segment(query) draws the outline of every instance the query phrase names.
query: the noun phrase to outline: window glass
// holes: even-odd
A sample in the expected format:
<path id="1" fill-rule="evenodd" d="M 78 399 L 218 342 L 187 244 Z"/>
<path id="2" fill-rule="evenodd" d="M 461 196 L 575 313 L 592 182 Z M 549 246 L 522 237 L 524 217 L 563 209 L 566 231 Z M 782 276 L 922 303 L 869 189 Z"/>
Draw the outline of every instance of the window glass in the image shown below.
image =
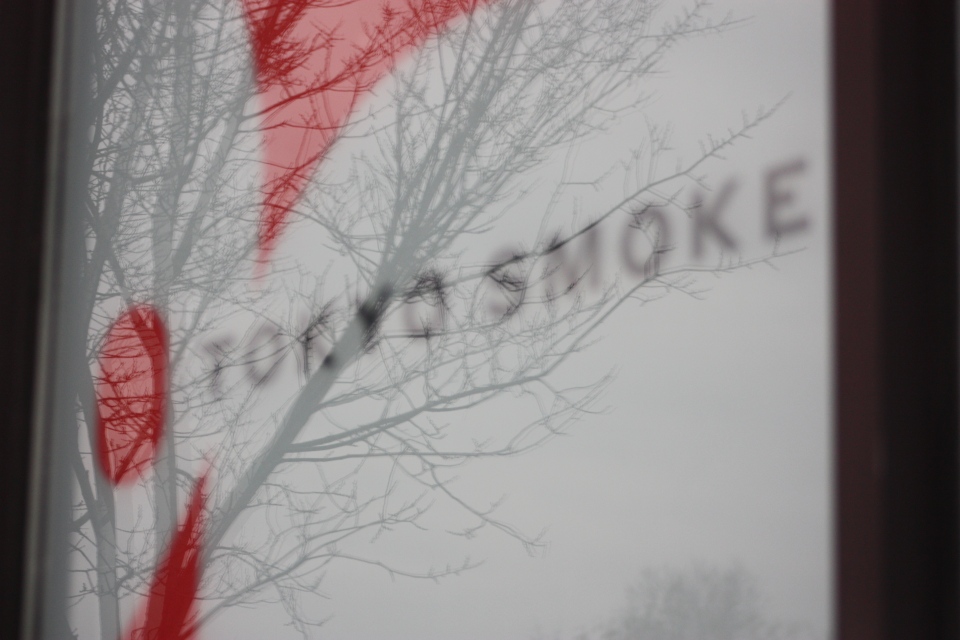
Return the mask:
<path id="1" fill-rule="evenodd" d="M 43 635 L 84 638 L 519 638 L 826 638 L 830 632 L 829 142 L 826 3 L 570 0 L 99 0 L 71 6 L 66 204 L 60 213 L 57 365 L 47 498 L 49 527 Z"/>

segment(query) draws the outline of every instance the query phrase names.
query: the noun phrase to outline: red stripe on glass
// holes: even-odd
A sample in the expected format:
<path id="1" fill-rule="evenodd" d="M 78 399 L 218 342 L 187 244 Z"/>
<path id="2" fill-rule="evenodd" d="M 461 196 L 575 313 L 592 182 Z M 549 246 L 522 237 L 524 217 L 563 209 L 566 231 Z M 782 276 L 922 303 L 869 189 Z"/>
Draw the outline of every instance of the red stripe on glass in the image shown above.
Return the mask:
<path id="1" fill-rule="evenodd" d="M 258 268 L 263 269 L 294 204 L 355 107 L 394 66 L 401 57 L 419 47 L 455 19 L 493 0 L 348 0 L 332 3 L 327 0 L 242 0 L 249 33 L 263 119 L 262 128 L 263 197 L 258 236 Z"/>
<path id="2" fill-rule="evenodd" d="M 197 481 L 183 523 L 176 532 L 165 556 L 160 563 L 152 581 L 146 605 L 138 616 L 132 631 L 126 636 L 127 640 L 192 640 L 196 635 L 196 604 L 202 571 L 201 560 L 205 523 L 204 512 L 206 475 L 202 475 Z"/>
<path id="3" fill-rule="evenodd" d="M 135 480 L 153 459 L 164 425 L 166 400 L 167 350 L 167 330 L 158 311 L 149 305 L 136 305 L 124 312 L 110 327 L 99 357 L 100 376 L 96 384 L 97 406 L 97 434 L 99 461 L 103 472 L 112 483 L 117 484 Z"/>

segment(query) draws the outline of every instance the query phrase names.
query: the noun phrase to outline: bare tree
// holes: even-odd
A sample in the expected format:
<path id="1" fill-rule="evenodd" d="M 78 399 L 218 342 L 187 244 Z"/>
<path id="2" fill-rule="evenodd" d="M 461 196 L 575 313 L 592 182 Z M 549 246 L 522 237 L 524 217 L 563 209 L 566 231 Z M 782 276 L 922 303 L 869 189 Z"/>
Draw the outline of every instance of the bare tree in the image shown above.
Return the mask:
<path id="1" fill-rule="evenodd" d="M 610 0 L 500 0 L 468 15 L 419 49 L 387 81 L 350 84 L 390 39 L 370 25 L 368 42 L 332 73 L 313 76 L 295 91 L 318 100 L 347 85 L 353 117 L 287 177 L 305 183 L 269 273 L 251 287 L 262 198 L 257 151 L 261 133 L 281 104 L 260 102 L 250 59 L 271 57 L 273 69 L 293 68 L 332 49 L 338 25 L 321 28 L 313 41 L 294 40 L 291 35 L 306 13 L 335 3 L 330 0 L 300 0 L 256 5 L 265 12 L 251 42 L 239 1 L 102 0 L 98 5 L 92 97 L 96 115 L 88 139 L 89 196 L 84 205 L 87 250 L 80 291 L 91 376 L 77 382 L 77 447 L 71 453 L 79 501 L 75 507 L 72 600 L 82 609 L 95 606 L 102 640 L 120 638 L 129 614 L 144 599 L 200 475 L 210 474 L 202 549 L 201 613 L 189 623 L 195 629 L 232 605 L 278 602 L 305 636 L 317 620 L 302 602 L 316 591 L 324 569 L 341 560 L 377 564 L 390 572 L 434 578 L 468 568 L 470 561 L 436 571 L 389 565 L 350 546 L 355 538 L 422 526 L 433 500 L 457 504 L 467 519 L 456 533 L 470 537 L 483 527 L 496 528 L 534 550 L 542 542 L 497 517 L 495 506 L 478 505 L 457 493 L 451 481 L 457 467 L 478 458 L 513 455 L 540 445 L 593 409 L 607 378 L 585 380 L 575 388 L 557 387 L 554 374 L 591 343 L 606 318 L 632 302 L 646 303 L 674 289 L 697 295 L 696 272 L 733 270 L 745 264 L 734 255 L 708 267 L 675 260 L 664 221 L 668 211 L 684 213 L 684 189 L 703 185 L 703 167 L 773 113 L 763 109 L 721 138 L 707 138 L 698 157 L 667 172 L 658 167 L 670 147 L 664 131 L 653 126 L 637 149 L 586 176 L 576 174 L 575 150 L 640 108 L 646 79 L 660 69 L 667 51 L 685 38 L 724 29 L 731 19 L 709 20 L 706 2 L 695 2 L 671 19 L 660 16 L 658 2 Z M 98 380 L 103 381 L 104 344 L 121 310 L 146 302 L 163 311 L 168 332 L 167 409 L 153 469 L 137 485 L 116 490 L 97 464 Z M 561 169 L 525 240 L 495 251 L 484 238 L 529 204 L 529 176 L 552 162 Z M 457 416 L 498 402 L 510 393 L 524 405 L 510 424 L 478 430 L 457 423 Z M 625 237 L 623 275 L 604 280 L 594 249 L 598 232 L 609 226 Z M 625 185 L 618 200 L 597 211 L 574 215 L 572 189 L 616 181 Z M 326 252 L 281 254 L 293 232 Z M 322 163 L 306 184 L 319 159 L 342 148 L 354 150 L 348 162 Z M 367 97 L 374 84 L 392 95 L 389 107 Z M 150 508 L 118 509 L 120 490 L 136 504 Z"/>
<path id="2" fill-rule="evenodd" d="M 700 640 L 806 640 L 816 636 L 802 625 L 774 622 L 765 611 L 760 589 L 755 578 L 742 567 L 736 566 L 726 568 L 704 565 L 698 565 L 684 570 L 673 568 L 646 569 L 627 590 L 626 602 L 619 612 L 596 629 L 578 634 L 577 640 L 681 640 L 696 638 Z"/>

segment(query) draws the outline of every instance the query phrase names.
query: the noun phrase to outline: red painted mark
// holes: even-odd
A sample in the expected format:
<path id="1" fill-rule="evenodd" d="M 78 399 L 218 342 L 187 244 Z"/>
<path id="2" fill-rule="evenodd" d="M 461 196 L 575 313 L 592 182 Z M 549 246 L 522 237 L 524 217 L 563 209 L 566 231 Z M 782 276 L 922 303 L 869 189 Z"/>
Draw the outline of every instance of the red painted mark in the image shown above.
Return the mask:
<path id="1" fill-rule="evenodd" d="M 264 114 L 262 162 L 264 166 L 263 199 L 258 236 L 258 270 L 264 267 L 288 216 L 310 176 L 361 99 L 387 74 L 402 56 L 420 46 L 455 19 L 494 0 L 261 0 L 242 0 L 250 37 L 261 106 Z"/>
<path id="2" fill-rule="evenodd" d="M 289 214 L 309 178 L 358 103 L 405 54 L 422 45 L 453 20 L 495 0 L 345 0 L 333 3 L 328 0 L 242 0 L 251 42 L 259 95 L 263 111 L 263 200 L 258 233 L 258 265 L 263 268 Z M 97 384 L 99 454 L 104 473 L 115 485 L 135 476 L 153 458 L 163 425 L 166 399 L 167 335 L 161 318 L 154 308 L 140 304 L 123 313 L 111 327 L 100 357 L 101 377 Z M 196 601 L 200 584 L 206 474 L 199 478 L 185 516 L 155 574 L 145 608 L 138 614 L 127 640 L 192 640 L 196 634 Z"/>
<path id="3" fill-rule="evenodd" d="M 164 425 L 166 398 L 167 340 L 166 328 L 158 312 L 149 305 L 138 305 L 130 308 L 115 321 L 108 332 L 99 359 L 101 375 L 97 382 L 97 434 L 100 465 L 107 478 L 115 484 L 135 480 L 152 460 Z"/>
<path id="4" fill-rule="evenodd" d="M 166 555 L 160 563 L 154 576 L 146 605 L 137 617 L 133 630 L 126 636 L 127 640 L 192 640 L 196 635 L 196 603 L 202 570 L 201 563 L 203 536 L 205 524 L 204 513 L 206 473 L 198 479 L 182 525 L 175 534 Z"/>

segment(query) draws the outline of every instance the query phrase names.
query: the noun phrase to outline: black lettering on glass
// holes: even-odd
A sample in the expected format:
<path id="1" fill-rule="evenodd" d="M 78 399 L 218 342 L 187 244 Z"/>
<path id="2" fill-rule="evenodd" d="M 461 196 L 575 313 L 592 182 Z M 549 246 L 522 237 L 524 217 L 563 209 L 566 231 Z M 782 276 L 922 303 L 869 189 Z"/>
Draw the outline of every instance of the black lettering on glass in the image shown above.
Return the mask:
<path id="1" fill-rule="evenodd" d="M 785 235 L 803 231 L 809 226 L 809 220 L 804 214 L 797 215 L 785 220 L 781 215 L 782 211 L 789 205 L 794 202 L 795 191 L 782 187 L 781 181 L 789 176 L 804 172 L 807 167 L 804 158 L 798 158 L 770 170 L 766 177 L 766 234 L 775 239 Z"/>
<path id="2" fill-rule="evenodd" d="M 726 250 L 735 250 L 737 245 L 734 239 L 720 224 L 719 219 L 732 195 L 737 190 L 737 184 L 733 179 L 725 183 L 711 206 L 706 206 L 701 193 L 697 193 L 692 206 L 693 226 L 693 253 L 696 258 L 700 258 L 704 252 L 705 236 L 710 235 Z"/>
<path id="3" fill-rule="evenodd" d="M 251 347 L 247 354 L 246 364 L 248 380 L 256 387 L 263 385 L 274 375 L 285 354 L 279 327 L 269 324 L 264 324 L 257 331 L 251 341 Z"/>
<path id="4" fill-rule="evenodd" d="M 628 272 L 634 275 L 649 278 L 660 274 L 660 256 L 672 249 L 672 238 L 668 219 L 663 209 L 656 206 L 648 206 L 634 213 L 622 235 L 622 260 Z M 647 238 L 652 249 L 648 256 L 644 259 L 637 255 L 635 249 L 635 234 L 630 230 L 638 230 Z"/>
<path id="5" fill-rule="evenodd" d="M 442 274 L 434 269 L 427 269 L 418 274 L 411 289 L 404 296 L 404 318 L 407 330 L 412 337 L 429 339 L 436 331 L 445 329 L 446 312 L 448 308 L 448 304 L 446 288 Z M 421 302 L 427 305 L 431 310 L 431 317 L 426 320 L 421 316 L 418 310 Z"/>
<path id="6" fill-rule="evenodd" d="M 210 382 L 211 390 L 215 400 L 222 400 L 224 393 L 222 386 L 222 376 L 225 364 L 227 353 L 234 344 L 234 340 L 227 336 L 223 336 L 204 344 L 204 351 L 213 359 L 213 368 L 211 373 Z"/>
<path id="7" fill-rule="evenodd" d="M 526 295 L 528 276 L 521 264 L 526 258 L 526 254 L 521 251 L 504 251 L 499 253 L 493 265 L 487 270 L 485 277 L 496 286 L 497 294 L 487 301 L 487 311 L 500 321 L 510 318 L 519 310 L 524 301 Z"/>
<path id="8" fill-rule="evenodd" d="M 545 252 L 547 260 L 544 270 L 544 277 L 548 299 L 568 293 L 589 276 L 589 283 L 594 290 L 601 286 L 601 271 L 599 266 L 600 244 L 599 226 L 594 225 L 576 237 L 565 240 L 554 239 Z M 561 285 L 559 289 L 554 288 L 558 277 Z"/>

